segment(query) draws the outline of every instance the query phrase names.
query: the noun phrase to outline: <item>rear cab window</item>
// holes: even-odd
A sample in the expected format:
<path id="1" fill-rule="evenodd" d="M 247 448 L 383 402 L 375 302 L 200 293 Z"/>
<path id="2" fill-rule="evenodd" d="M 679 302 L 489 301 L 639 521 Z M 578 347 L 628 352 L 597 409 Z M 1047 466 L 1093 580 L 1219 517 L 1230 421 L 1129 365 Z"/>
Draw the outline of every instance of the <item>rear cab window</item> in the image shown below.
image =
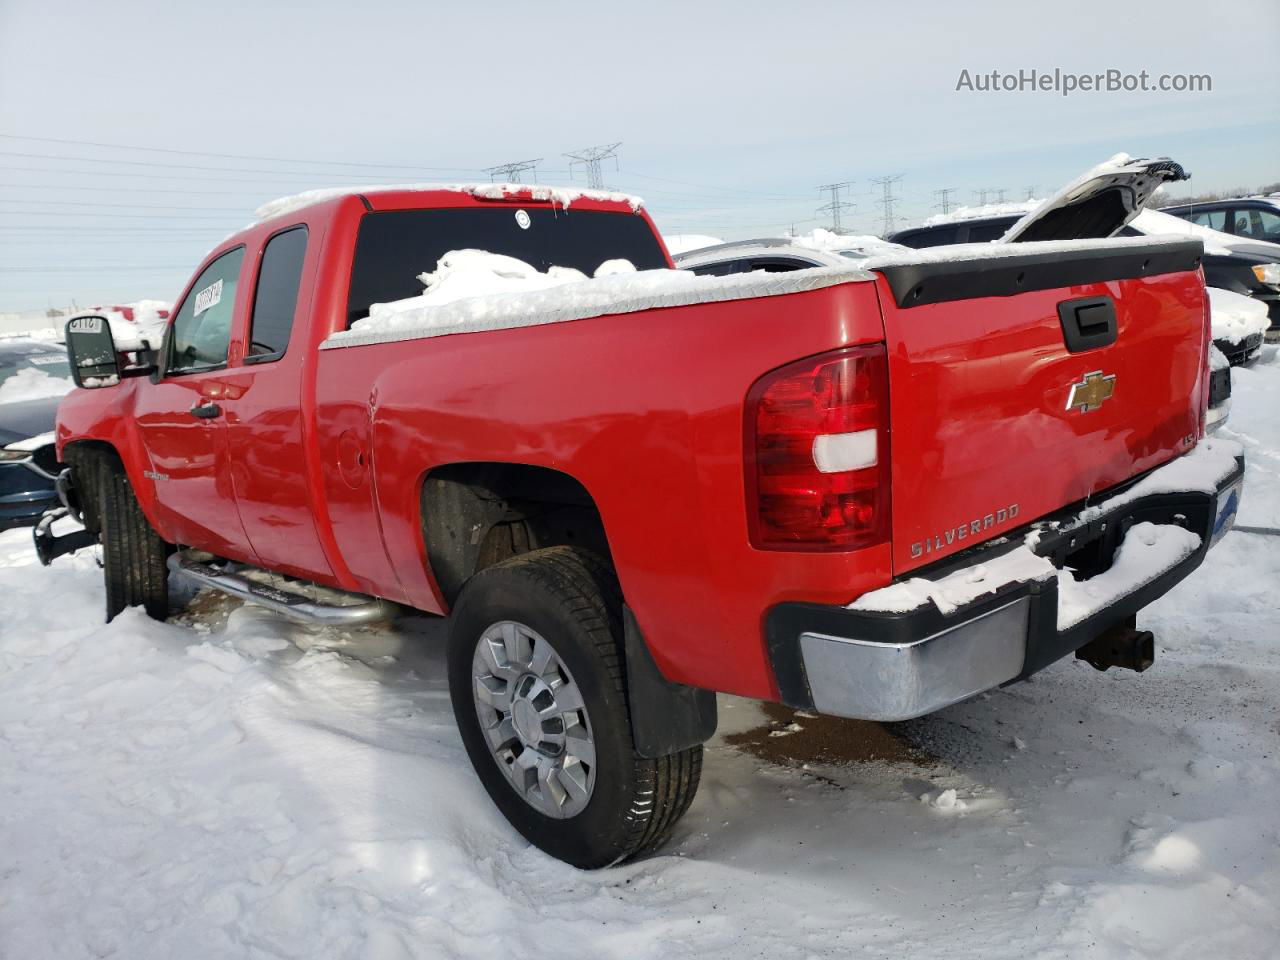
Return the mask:
<path id="1" fill-rule="evenodd" d="M 639 270 L 667 268 L 668 264 L 649 223 L 641 216 L 609 212 L 573 210 L 505 203 L 491 207 L 475 207 L 374 212 L 363 215 L 358 231 L 347 305 L 347 326 L 369 315 L 370 306 L 421 295 L 424 288 L 417 275 L 435 270 L 439 259 L 452 250 L 475 249 L 517 258 L 544 272 L 551 266 L 573 267 L 590 277 L 603 262 L 613 259 L 627 259 Z"/>
<path id="2" fill-rule="evenodd" d="M 176 313 L 170 327 L 165 350 L 165 376 L 179 375 L 226 367 L 236 293 L 245 247 L 240 246 L 221 255 L 206 267 L 197 278 L 181 308 Z"/>
<path id="3" fill-rule="evenodd" d="M 254 295 L 245 363 L 260 363 L 279 359 L 287 351 L 295 315 L 308 240 L 308 228 L 304 225 L 298 225 L 275 234 L 268 240 L 263 250 Z"/>

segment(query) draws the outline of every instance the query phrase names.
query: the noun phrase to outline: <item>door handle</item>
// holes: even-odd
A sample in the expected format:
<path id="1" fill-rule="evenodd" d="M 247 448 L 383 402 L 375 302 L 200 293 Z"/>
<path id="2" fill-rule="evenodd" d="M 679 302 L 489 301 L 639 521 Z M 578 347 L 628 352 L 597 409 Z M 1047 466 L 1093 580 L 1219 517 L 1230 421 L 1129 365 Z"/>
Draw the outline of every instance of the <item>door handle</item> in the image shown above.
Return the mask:
<path id="1" fill-rule="evenodd" d="M 217 404 L 211 401 L 205 401 L 205 402 L 192 407 L 189 412 L 196 418 L 205 419 L 210 419 L 220 416 L 222 412 L 222 408 Z"/>

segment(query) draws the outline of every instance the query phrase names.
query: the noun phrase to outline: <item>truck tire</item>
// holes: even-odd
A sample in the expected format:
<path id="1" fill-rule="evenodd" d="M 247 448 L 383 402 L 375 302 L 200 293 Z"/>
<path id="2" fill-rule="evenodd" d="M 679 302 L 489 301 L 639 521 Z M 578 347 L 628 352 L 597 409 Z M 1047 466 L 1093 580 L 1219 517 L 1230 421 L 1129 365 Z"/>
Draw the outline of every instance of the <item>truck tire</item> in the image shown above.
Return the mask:
<path id="1" fill-rule="evenodd" d="M 601 868 L 652 850 L 664 842 L 695 796 L 701 773 L 702 745 L 649 760 L 636 753 L 629 711 L 623 648 L 622 598 L 612 567 L 592 553 L 562 545 L 520 555 L 482 570 L 465 584 L 450 620 L 448 668 L 452 704 L 462 739 L 474 768 L 496 806 L 528 841 L 555 857 L 581 868 Z"/>
<path id="2" fill-rule="evenodd" d="M 141 605 L 153 619 L 164 620 L 169 612 L 167 556 L 170 547 L 154 532 L 140 507 L 122 465 L 112 462 L 95 471 L 98 481 L 97 511 L 100 522 L 106 602 L 106 618 L 108 622 L 127 607 Z"/>

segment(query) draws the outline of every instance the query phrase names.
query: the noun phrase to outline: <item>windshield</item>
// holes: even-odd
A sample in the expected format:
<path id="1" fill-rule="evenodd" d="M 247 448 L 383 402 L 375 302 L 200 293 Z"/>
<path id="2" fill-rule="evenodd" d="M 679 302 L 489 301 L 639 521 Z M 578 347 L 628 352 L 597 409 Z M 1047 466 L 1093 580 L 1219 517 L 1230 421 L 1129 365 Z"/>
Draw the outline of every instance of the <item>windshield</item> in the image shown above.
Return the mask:
<path id="1" fill-rule="evenodd" d="M 554 266 L 576 268 L 589 277 L 606 260 L 626 259 L 638 270 L 667 268 L 668 264 L 649 224 L 638 215 L 503 204 L 492 207 L 375 212 L 364 216 L 359 226 L 348 301 L 347 325 L 368 315 L 371 304 L 390 302 L 420 295 L 424 287 L 417 275 L 435 270 L 439 259 L 450 251 L 472 249 L 516 258 L 543 272 Z"/>
<path id="2" fill-rule="evenodd" d="M 33 370 L 54 378 L 70 378 L 71 374 L 68 359 L 65 353 L 55 348 L 37 348 L 30 351 L 6 349 L 0 346 L 0 384 L 24 370 Z"/>
<path id="3" fill-rule="evenodd" d="M 0 341 L 0 404 L 4 404 L 65 395 L 73 386 L 68 358 L 63 348 L 50 344 L 6 344 Z"/>

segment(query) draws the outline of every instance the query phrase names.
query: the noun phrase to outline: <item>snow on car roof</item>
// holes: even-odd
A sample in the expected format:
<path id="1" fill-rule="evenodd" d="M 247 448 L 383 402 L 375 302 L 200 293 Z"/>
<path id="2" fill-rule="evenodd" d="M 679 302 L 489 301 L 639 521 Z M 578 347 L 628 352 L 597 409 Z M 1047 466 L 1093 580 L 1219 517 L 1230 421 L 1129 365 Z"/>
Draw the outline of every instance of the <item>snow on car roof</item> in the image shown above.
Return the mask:
<path id="1" fill-rule="evenodd" d="M 963 221 L 1008 216 L 1021 216 L 1039 207 L 1043 201 L 1035 199 L 1024 201 L 960 206 L 954 210 L 926 218 L 921 225 L 926 227 Z"/>
<path id="2" fill-rule="evenodd" d="M 583 199 L 628 204 L 634 212 L 643 207 L 643 200 L 639 197 L 618 192 L 516 183 L 474 183 L 470 184 L 416 183 L 412 184 L 322 188 L 311 190 L 273 200 L 258 207 L 254 214 L 258 222 L 294 212 L 305 207 L 339 197 L 394 192 L 457 192 L 484 199 L 500 199 L 515 194 L 528 193 L 534 201 L 548 201 L 567 210 L 576 200 Z"/>

